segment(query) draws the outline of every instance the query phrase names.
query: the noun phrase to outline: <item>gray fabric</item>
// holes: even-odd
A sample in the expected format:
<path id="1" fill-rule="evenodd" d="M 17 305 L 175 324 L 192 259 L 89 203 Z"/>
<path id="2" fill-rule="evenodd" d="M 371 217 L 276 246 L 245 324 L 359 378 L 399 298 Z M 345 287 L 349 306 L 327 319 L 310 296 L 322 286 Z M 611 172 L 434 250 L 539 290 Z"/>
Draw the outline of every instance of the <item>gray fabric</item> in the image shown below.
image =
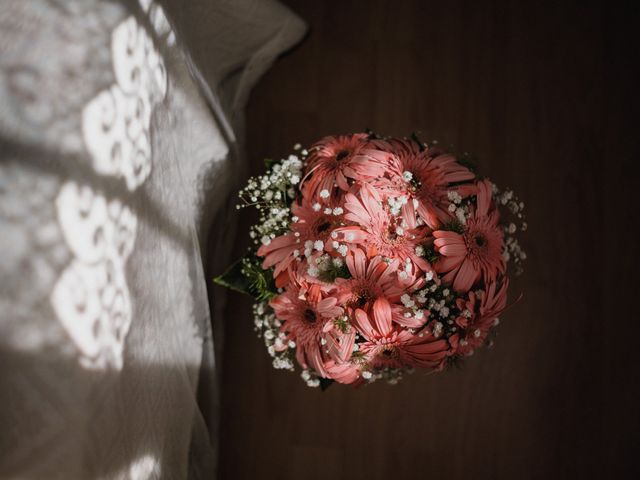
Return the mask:
<path id="1" fill-rule="evenodd" d="M 306 24 L 283 5 L 271 0 L 198 0 L 194 1 L 172 0 L 160 0 L 175 21 L 176 29 L 185 42 L 191 55 L 215 93 L 220 97 L 227 108 L 233 120 L 242 113 L 252 87 L 262 74 L 270 67 L 276 56 L 299 42 L 306 30 Z"/>
<path id="2" fill-rule="evenodd" d="M 273 2 L 254 2 L 278 12 L 264 30 L 279 38 L 268 47 L 238 58 L 236 50 L 220 50 L 206 61 L 204 71 L 183 47 L 181 29 L 194 18 L 173 22 L 160 5 L 149 0 L 128 3 L 87 0 L 9 0 L 0 5 L 0 335 L 0 478 L 213 478 L 215 470 L 215 367 L 210 312 L 202 263 L 203 247 L 213 217 L 223 223 L 228 194 L 243 169 L 241 108 L 253 83 L 278 53 L 300 38 L 305 27 Z M 225 259 L 231 235 L 214 232 L 216 250 L 209 256 Z M 239 79 L 232 90 L 219 86 L 232 76 Z M 212 2 L 225 10 L 235 8 L 232 2 Z M 213 74 L 213 65 L 226 66 Z"/>

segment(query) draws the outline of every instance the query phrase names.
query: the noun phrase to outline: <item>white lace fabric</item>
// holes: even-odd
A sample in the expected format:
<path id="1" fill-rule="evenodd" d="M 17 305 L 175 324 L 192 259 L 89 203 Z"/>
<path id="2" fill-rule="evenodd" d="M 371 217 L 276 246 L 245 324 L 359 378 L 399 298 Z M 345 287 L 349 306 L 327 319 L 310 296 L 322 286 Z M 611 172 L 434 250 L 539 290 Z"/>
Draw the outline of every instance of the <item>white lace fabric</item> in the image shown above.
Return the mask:
<path id="1" fill-rule="evenodd" d="M 12 13 L 35 31 L 0 33 L 0 38 L 12 46 L 0 65 L 0 99 L 17 113 L 1 130 L 3 146 L 0 167 L 0 222 L 5 250 L 0 255 L 2 271 L 0 360 L 4 367 L 0 378 L 1 424 L 13 426 L 0 434 L 0 478 L 182 478 L 191 472 L 211 472 L 216 458 L 195 397 L 201 369 L 213 370 L 213 364 L 202 364 L 212 346 L 209 310 L 197 236 L 203 170 L 220 171 L 229 159 L 229 147 L 190 75 L 162 7 L 150 1 L 130 10 L 116 4 L 43 1 L 11 4 Z M 71 46 L 72 59 L 60 54 L 65 38 L 59 31 L 79 25 L 88 33 L 82 46 Z M 199 458 L 187 454 L 194 438 L 200 439 Z M 37 28 L 45 21 L 58 22 L 57 29 Z M 47 75 L 69 78 L 52 86 Z M 42 135 L 36 136 L 24 126 L 41 127 Z M 41 62 L 24 65 L 30 54 Z M 73 97 L 75 101 L 55 104 L 62 97 Z M 28 39 L 34 52 L 25 56 Z M 83 70 L 92 62 L 90 75 Z"/>
<path id="2" fill-rule="evenodd" d="M 0 212 L 0 478 L 105 479 L 208 478 L 215 477 L 216 404 L 198 404 L 197 390 L 207 388 L 215 397 L 213 338 L 201 247 L 212 218 L 224 212 L 226 200 L 244 168 L 236 138 L 242 138 L 242 108 L 252 84 L 278 54 L 296 42 L 305 30 L 297 18 L 271 0 L 214 1 L 215 9 L 236 11 L 223 17 L 243 21 L 245 9 L 264 16 L 266 35 L 252 24 L 242 28 L 260 33 L 260 50 L 251 56 L 255 39 L 243 49 L 242 59 L 225 58 L 221 65 L 247 64 L 246 75 L 234 70 L 233 90 L 223 93 L 192 61 L 164 8 L 154 0 L 136 2 L 91 0 L 6 0 L 0 9 Z M 225 228 L 215 237 L 213 262 L 227 262 L 233 228 Z M 235 46 L 241 46 L 234 25 L 223 25 Z M 220 313 L 222 302 L 214 298 L 214 309 Z"/>

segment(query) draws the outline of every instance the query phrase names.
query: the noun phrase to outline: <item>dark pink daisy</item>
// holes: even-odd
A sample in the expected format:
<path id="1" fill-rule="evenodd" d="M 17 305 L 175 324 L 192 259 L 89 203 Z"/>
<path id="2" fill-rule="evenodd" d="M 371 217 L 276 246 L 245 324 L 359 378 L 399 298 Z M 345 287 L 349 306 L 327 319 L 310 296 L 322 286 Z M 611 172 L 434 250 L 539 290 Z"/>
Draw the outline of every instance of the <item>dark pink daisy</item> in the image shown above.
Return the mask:
<path id="1" fill-rule="evenodd" d="M 467 299 L 457 299 L 458 307 L 462 313 L 456 320 L 456 324 L 460 327 L 463 332 L 460 336 L 456 354 L 467 355 L 471 353 L 477 348 L 483 345 L 491 328 L 495 325 L 498 315 L 505 309 L 507 300 L 508 279 L 504 278 L 499 284 L 495 282 L 489 284 L 486 290 L 477 292 L 470 291 Z"/>
<path id="2" fill-rule="evenodd" d="M 463 233 L 458 233 L 453 231 L 437 230 L 432 233 L 436 239 L 434 244 L 438 252 L 443 257 L 435 263 L 435 268 L 438 273 L 444 274 L 443 280 L 447 283 L 453 285 L 454 290 L 461 292 L 467 291 L 482 278 L 485 283 L 495 282 L 497 276 L 505 271 L 506 265 L 502 254 L 503 248 L 503 233 L 498 224 L 499 218 L 499 212 L 492 203 L 490 182 L 485 180 L 478 183 L 477 203 L 465 225 Z"/>

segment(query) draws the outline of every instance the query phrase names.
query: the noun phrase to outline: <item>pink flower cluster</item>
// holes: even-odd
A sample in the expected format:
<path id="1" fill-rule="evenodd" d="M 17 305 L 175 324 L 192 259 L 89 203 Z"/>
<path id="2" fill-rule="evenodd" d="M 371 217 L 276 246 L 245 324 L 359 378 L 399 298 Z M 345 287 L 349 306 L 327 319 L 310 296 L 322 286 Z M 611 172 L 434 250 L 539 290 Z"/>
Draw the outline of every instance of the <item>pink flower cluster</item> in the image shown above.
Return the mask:
<path id="1" fill-rule="evenodd" d="M 490 181 L 479 178 L 452 155 L 414 140 L 371 138 L 366 134 L 326 137 L 312 147 L 303 161 L 303 175 L 291 207 L 291 219 L 286 233 L 264 241 L 258 251 L 264 269 L 272 269 L 280 293 L 269 302 L 280 324 L 280 350 L 294 346 L 298 364 L 315 375 L 350 385 L 416 368 L 439 370 L 453 357 L 470 354 L 485 341 L 500 312 L 505 308 L 508 283 L 505 256 L 505 227 L 498 222 L 500 217 Z"/>

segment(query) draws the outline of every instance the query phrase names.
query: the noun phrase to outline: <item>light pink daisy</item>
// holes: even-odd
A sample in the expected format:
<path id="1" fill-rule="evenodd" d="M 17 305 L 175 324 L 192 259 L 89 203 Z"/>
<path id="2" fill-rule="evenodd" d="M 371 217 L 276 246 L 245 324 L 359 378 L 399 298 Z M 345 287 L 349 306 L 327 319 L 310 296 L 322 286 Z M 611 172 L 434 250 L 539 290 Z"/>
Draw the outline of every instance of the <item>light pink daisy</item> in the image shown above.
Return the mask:
<path id="1" fill-rule="evenodd" d="M 336 185 L 340 190 L 347 191 L 350 187 L 349 180 L 365 180 L 383 176 L 388 168 L 388 161 L 389 155 L 371 148 L 367 133 L 341 136 L 329 136 L 321 140 L 311 148 L 303 187 L 306 197 L 315 199 L 324 189 L 331 193 Z"/>
<path id="2" fill-rule="evenodd" d="M 486 180 L 478 183 L 477 203 L 461 234 L 453 231 L 435 230 L 432 235 L 436 238 L 434 244 L 441 257 L 434 265 L 437 272 L 445 274 L 443 280 L 447 283 L 453 285 L 454 290 L 461 292 L 467 291 L 478 281 L 482 278 L 485 283 L 495 282 L 497 276 L 505 271 L 506 265 L 502 254 L 503 246 L 503 233 L 498 225 L 499 217 L 499 212 L 492 204 L 490 183 Z"/>
<path id="3" fill-rule="evenodd" d="M 277 317 L 283 322 L 281 330 L 286 333 L 285 343 L 292 340 L 296 342 L 296 356 L 299 363 L 306 368 L 311 367 L 320 375 L 326 377 L 327 373 L 323 367 L 326 359 L 331 358 L 335 361 L 344 361 L 346 356 L 351 353 L 354 339 L 353 332 L 343 333 L 334 328 L 332 320 L 341 315 L 344 311 L 338 304 L 338 298 L 330 295 L 327 290 L 316 284 L 308 286 L 291 283 L 286 291 L 275 298 L 270 303 Z M 329 346 L 325 348 L 326 358 L 322 349 L 322 342 Z"/>
<path id="4" fill-rule="evenodd" d="M 448 210 L 448 206 L 451 202 L 448 198 L 449 191 L 455 190 L 464 198 L 473 192 L 473 184 L 465 184 L 452 186 L 451 183 L 466 182 L 474 179 L 475 175 L 466 167 L 458 163 L 453 155 L 443 153 L 432 147 L 421 150 L 417 142 L 410 140 L 391 139 L 373 142 L 376 147 L 394 154 L 394 164 L 390 181 L 383 180 L 379 182 L 380 186 L 391 190 L 390 195 L 394 189 L 400 194 L 405 194 L 418 202 L 416 207 L 411 200 L 403 208 L 403 214 L 406 215 L 406 211 L 415 209 L 426 224 L 435 229 L 455 217 Z"/>
<path id="5" fill-rule="evenodd" d="M 365 183 L 359 186 L 356 193 L 346 193 L 344 207 L 346 211 L 344 219 L 357 225 L 339 228 L 335 230 L 339 240 L 362 245 L 366 248 L 368 257 L 379 255 L 387 258 L 400 260 L 404 264 L 408 259 L 425 272 L 432 270 L 431 265 L 423 258 L 416 254 L 416 247 L 431 243 L 428 227 L 417 227 L 415 213 L 412 209 L 407 211 L 401 216 L 394 216 L 384 204 L 381 196 L 374 188 Z"/>

